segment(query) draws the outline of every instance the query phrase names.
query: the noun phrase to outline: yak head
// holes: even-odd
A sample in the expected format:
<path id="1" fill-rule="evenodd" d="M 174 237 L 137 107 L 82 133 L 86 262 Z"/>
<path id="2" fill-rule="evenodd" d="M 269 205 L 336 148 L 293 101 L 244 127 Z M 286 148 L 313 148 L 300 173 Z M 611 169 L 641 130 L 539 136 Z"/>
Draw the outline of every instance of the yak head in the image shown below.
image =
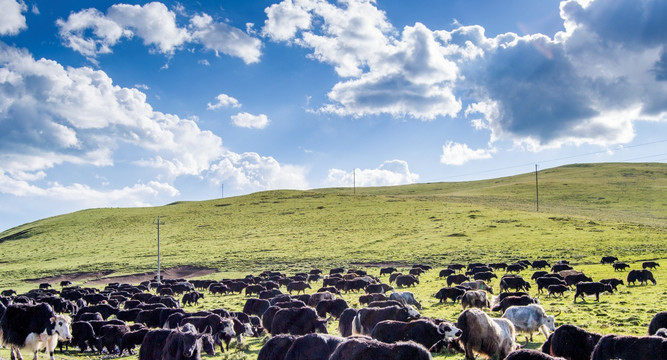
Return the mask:
<path id="1" fill-rule="evenodd" d="M 71 318 L 66 315 L 57 315 L 49 319 L 54 327 L 54 331 L 58 334 L 59 339 L 62 341 L 69 341 L 72 339 L 71 330 Z"/>
<path id="2" fill-rule="evenodd" d="M 441 322 L 438 326 L 437 330 L 438 334 L 442 336 L 444 340 L 451 340 L 459 337 L 462 335 L 462 331 L 456 327 L 451 323 L 445 322 Z"/>

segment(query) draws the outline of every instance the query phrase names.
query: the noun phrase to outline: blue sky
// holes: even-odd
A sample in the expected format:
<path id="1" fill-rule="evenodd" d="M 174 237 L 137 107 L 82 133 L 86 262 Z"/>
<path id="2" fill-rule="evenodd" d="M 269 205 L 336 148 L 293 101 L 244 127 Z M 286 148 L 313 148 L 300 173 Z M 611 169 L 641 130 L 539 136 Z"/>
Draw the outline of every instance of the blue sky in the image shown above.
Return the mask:
<path id="1" fill-rule="evenodd" d="M 356 172 L 356 186 L 374 186 L 443 181 L 464 181 L 512 175 L 576 162 L 644 161 L 665 162 L 667 138 L 667 2 L 655 0 L 621 0 L 403 1 L 325 0 L 164 2 L 64 1 L 0 0 L 0 231 L 37 219 L 87 208 L 153 206 L 184 200 L 202 200 L 220 197 L 223 184 L 225 197 L 275 189 L 305 189 L 351 185 Z"/>

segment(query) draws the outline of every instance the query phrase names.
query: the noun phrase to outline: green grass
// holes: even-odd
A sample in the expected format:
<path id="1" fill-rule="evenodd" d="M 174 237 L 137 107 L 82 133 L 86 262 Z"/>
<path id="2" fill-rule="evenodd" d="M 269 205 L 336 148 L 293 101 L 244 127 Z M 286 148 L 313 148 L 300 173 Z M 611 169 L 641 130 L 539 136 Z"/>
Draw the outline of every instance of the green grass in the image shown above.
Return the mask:
<path id="1" fill-rule="evenodd" d="M 22 292 L 36 286 L 24 280 L 82 272 L 113 271 L 112 275 L 146 272 L 156 267 L 156 217 L 165 223 L 160 228 L 162 268 L 191 265 L 217 269 L 219 273 L 208 278 L 239 276 L 269 269 L 292 273 L 317 267 L 327 269 L 335 266 L 364 267 L 389 263 L 407 266 L 417 262 L 428 263 L 438 268 L 450 262 L 491 262 L 541 258 L 549 260 L 568 259 L 595 278 L 625 276 L 597 263 L 602 255 L 615 255 L 636 267 L 641 260 L 667 260 L 667 164 L 622 164 L 613 163 L 564 166 L 539 172 L 539 212 L 535 211 L 535 173 L 474 182 L 419 184 L 393 187 L 357 188 L 354 195 L 351 188 L 323 189 L 307 191 L 274 191 L 200 202 L 181 202 L 159 207 L 120 209 L 91 209 L 37 221 L 0 233 L 0 251 L 5 255 L 0 264 L 0 289 L 14 288 Z M 619 294 L 603 296 L 600 305 L 589 299 L 583 304 L 572 304 L 572 292 L 563 299 L 545 299 L 542 304 L 551 312 L 563 311 L 558 321 L 573 323 L 601 332 L 644 333 L 650 317 L 667 298 L 662 271 L 656 270 L 657 286 L 623 288 Z M 456 320 L 461 306 L 439 305 L 432 296 L 443 284 L 434 271 L 423 277 L 420 286 L 411 290 L 427 304 L 423 314 Z M 242 308 L 243 296 L 206 299 L 204 307 L 222 306 L 235 310 Z M 257 339 L 252 339 L 247 354 L 253 358 L 261 345 Z"/>

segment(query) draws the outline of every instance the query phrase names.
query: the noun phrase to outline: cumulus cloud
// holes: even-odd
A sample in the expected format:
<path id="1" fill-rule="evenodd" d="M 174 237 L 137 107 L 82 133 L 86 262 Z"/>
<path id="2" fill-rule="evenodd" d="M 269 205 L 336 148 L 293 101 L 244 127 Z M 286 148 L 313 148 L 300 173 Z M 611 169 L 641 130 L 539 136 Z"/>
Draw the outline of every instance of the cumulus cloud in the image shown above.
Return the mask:
<path id="1" fill-rule="evenodd" d="M 227 24 L 213 21 L 212 17 L 206 14 L 202 14 L 191 17 L 191 21 L 192 38 L 201 43 L 207 49 L 213 50 L 217 56 L 221 53 L 241 58 L 247 64 L 259 62 L 262 44 L 260 40 L 250 36 L 242 31 Z"/>
<path id="2" fill-rule="evenodd" d="M 207 110 L 213 110 L 221 108 L 225 108 L 230 107 L 235 108 L 242 107 L 238 100 L 226 94 L 220 94 L 215 97 L 216 101 L 213 103 L 209 102 L 207 105 Z"/>
<path id="3" fill-rule="evenodd" d="M 667 89 L 660 77 L 667 34 L 667 28 L 657 11 L 666 11 L 664 2 L 651 0 L 643 2 L 627 1 L 606 2 L 602 1 L 587 2 L 570 0 L 561 3 L 561 15 L 564 19 L 566 31 L 558 34 L 552 39 L 542 35 L 506 36 L 491 39 L 495 46 L 485 48 L 483 57 L 474 63 L 474 68 L 462 67 L 462 72 L 480 100 L 475 109 L 469 108 L 467 114 L 475 113 L 484 114 L 484 119 L 474 121 L 476 127 L 490 129 L 492 142 L 500 139 L 511 140 L 534 151 L 570 144 L 578 145 L 586 143 L 604 146 L 630 142 L 634 136 L 634 122 L 639 121 L 665 121 L 667 117 L 667 106 L 663 100 L 667 95 Z"/>
<path id="4" fill-rule="evenodd" d="M 265 114 L 255 115 L 246 112 L 242 112 L 235 115 L 231 116 L 232 121 L 235 126 L 239 127 L 255 129 L 264 129 L 269 123 L 269 119 Z"/>
<path id="5" fill-rule="evenodd" d="M 66 20 L 56 20 L 64 45 L 93 60 L 100 54 L 110 53 L 114 45 L 124 38 L 138 37 L 153 51 L 169 55 L 190 43 L 199 43 L 206 49 L 213 50 L 217 54 L 222 53 L 240 58 L 247 63 L 258 62 L 261 54 L 261 41 L 248 35 L 241 30 L 223 23 L 215 22 L 207 13 L 190 17 L 188 27 L 179 25 L 176 12 L 170 10 L 161 2 L 153 2 L 143 5 L 115 4 L 108 8 L 106 14 L 94 9 L 86 9 L 70 14 Z M 177 8 L 179 16 L 185 16 L 185 11 Z"/>
<path id="6" fill-rule="evenodd" d="M 217 183 L 223 183 L 230 186 L 235 189 L 246 191 L 259 191 L 281 189 L 306 189 L 309 185 L 306 177 L 307 173 L 306 169 L 300 166 L 280 164 L 275 158 L 263 156 L 252 152 L 237 154 L 239 153 L 226 152 L 218 162 L 212 165 L 207 177 Z"/>
<path id="7" fill-rule="evenodd" d="M 3 9 L 0 13 L 0 35 L 14 35 L 27 28 L 26 19 L 22 12 L 27 11 L 27 6 L 23 1 L 9 0 L 0 0 L 0 9 Z"/>
<path id="8" fill-rule="evenodd" d="M 336 84 L 327 96 L 332 102 L 322 107 L 319 111 L 341 115 L 361 116 L 387 114 L 397 117 L 412 117 L 424 120 L 431 120 L 439 116 L 455 116 L 462 108 L 461 102 L 454 97 L 453 87 L 458 77 L 457 65 L 444 56 L 452 51 L 445 47 L 442 38 L 419 23 L 407 27 L 399 34 L 388 21 L 384 12 L 376 8 L 374 2 L 363 0 L 346 1 L 338 6 L 324 1 L 313 0 L 296 2 L 284 1 L 267 8 L 267 19 L 262 32 L 275 41 L 286 41 L 312 50 L 311 57 L 325 63 L 331 64 L 339 75 L 350 79 Z"/>
<path id="9" fill-rule="evenodd" d="M 329 169 L 327 178 L 324 183 L 324 186 L 340 187 L 343 186 L 353 186 L 356 182 L 356 186 L 364 187 L 375 186 L 387 186 L 409 184 L 416 182 L 419 178 L 418 174 L 410 172 L 407 162 L 402 160 L 391 160 L 383 162 L 377 169 L 356 169 L 352 171 L 347 171 L 339 169 Z"/>
<path id="10" fill-rule="evenodd" d="M 456 143 L 449 140 L 443 147 L 443 152 L 440 159 L 441 163 L 448 165 L 462 165 L 472 160 L 489 159 L 497 150 L 493 148 L 489 149 L 479 149 L 475 150 L 471 149 L 466 144 Z"/>

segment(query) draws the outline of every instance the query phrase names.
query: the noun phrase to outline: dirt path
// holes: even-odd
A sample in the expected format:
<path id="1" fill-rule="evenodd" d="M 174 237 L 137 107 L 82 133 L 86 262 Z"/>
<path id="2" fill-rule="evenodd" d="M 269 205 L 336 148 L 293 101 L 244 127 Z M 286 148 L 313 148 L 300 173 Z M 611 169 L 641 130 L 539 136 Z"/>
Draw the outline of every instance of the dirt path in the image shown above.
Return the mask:
<path id="1" fill-rule="evenodd" d="M 152 280 L 157 272 L 150 272 L 135 274 L 116 276 L 109 276 L 114 271 L 105 271 L 103 272 L 90 272 L 66 274 L 38 279 L 27 280 L 34 283 L 43 283 L 48 282 L 56 286 L 62 281 L 68 280 L 74 283 L 83 281 L 83 284 L 87 286 L 94 286 L 105 285 L 111 282 L 127 283 L 132 284 L 138 284 L 143 281 Z M 218 272 L 216 269 L 188 266 L 180 266 L 161 271 L 161 277 L 170 279 L 179 278 L 190 278 L 206 276 Z"/>

